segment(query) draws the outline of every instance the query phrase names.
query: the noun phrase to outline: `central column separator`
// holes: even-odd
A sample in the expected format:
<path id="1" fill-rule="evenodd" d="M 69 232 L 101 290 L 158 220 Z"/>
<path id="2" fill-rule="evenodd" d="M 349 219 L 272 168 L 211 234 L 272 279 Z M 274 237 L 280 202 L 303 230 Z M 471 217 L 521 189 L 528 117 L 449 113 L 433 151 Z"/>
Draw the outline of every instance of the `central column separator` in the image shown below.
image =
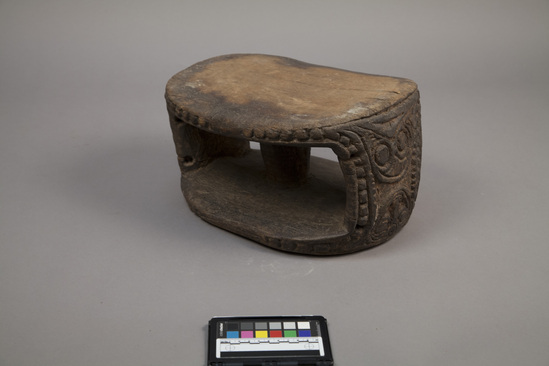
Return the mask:
<path id="1" fill-rule="evenodd" d="M 310 161 L 310 147 L 303 147 L 283 145 L 262 143 L 261 142 L 260 147 L 268 178 L 278 182 L 302 184 L 306 182 L 309 171 Z"/>

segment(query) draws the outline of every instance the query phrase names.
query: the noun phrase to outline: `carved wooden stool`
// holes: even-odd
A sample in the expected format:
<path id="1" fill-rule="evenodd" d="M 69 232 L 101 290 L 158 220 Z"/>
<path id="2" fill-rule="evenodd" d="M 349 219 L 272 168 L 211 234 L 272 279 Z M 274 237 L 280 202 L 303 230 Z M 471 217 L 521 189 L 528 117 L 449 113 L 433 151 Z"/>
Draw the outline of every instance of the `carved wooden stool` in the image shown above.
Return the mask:
<path id="1" fill-rule="evenodd" d="M 263 55 L 243 54 L 221 56 L 200 62 L 173 76 L 166 86 L 166 100 L 182 177 L 181 182 L 183 193 L 192 211 L 210 223 L 268 246 L 281 250 L 306 254 L 327 255 L 350 253 L 381 244 L 395 235 L 408 221 L 417 195 L 420 176 L 421 136 L 419 94 L 415 82 L 406 79 L 364 74 L 309 64 L 287 58 Z M 311 147 L 331 148 L 340 162 L 310 156 Z M 260 149 L 250 149 L 250 142 L 259 142 Z"/>

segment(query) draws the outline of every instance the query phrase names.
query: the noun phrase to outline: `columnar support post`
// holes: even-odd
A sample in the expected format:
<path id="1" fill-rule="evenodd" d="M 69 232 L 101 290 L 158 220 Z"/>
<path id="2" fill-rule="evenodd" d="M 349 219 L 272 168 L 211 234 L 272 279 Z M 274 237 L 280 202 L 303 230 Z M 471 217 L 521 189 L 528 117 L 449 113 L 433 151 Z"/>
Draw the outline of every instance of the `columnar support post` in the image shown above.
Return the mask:
<path id="1" fill-rule="evenodd" d="M 309 171 L 310 151 L 309 147 L 288 146 L 264 143 L 260 144 L 262 155 L 266 169 L 267 176 L 271 179 L 279 182 L 301 184 L 305 182 Z"/>

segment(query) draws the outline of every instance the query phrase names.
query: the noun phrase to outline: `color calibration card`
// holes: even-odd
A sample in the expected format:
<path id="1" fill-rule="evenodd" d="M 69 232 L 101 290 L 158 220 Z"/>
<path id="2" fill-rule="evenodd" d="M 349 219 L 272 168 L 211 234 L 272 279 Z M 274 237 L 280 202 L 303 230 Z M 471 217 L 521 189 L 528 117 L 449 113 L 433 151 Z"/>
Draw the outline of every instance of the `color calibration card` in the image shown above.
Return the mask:
<path id="1" fill-rule="evenodd" d="M 323 316 L 274 316 L 272 317 L 213 317 L 209 323 L 209 365 L 221 366 L 226 365 L 273 365 L 305 365 L 328 366 L 333 365 L 326 320 Z"/>

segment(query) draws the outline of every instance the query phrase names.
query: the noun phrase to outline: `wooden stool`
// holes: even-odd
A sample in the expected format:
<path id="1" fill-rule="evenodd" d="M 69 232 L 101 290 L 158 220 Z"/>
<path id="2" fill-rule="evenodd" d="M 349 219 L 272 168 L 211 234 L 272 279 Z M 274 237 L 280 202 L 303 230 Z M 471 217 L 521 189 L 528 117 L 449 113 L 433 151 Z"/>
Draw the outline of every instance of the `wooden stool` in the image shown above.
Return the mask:
<path id="1" fill-rule="evenodd" d="M 273 248 L 291 252 L 319 255 L 331 255 L 355 252 L 383 243 L 395 235 L 408 221 L 417 195 L 420 176 L 421 138 L 419 92 L 415 83 L 407 79 L 364 74 L 309 64 L 283 57 L 248 54 L 236 54 L 217 57 L 200 62 L 176 74 L 168 81 L 165 95 L 182 177 L 181 182 L 183 193 L 192 211 L 210 223 Z M 331 148 L 338 158 L 338 162 L 309 155 L 312 147 Z M 250 149 L 250 142 L 259 142 L 260 149 Z"/>

